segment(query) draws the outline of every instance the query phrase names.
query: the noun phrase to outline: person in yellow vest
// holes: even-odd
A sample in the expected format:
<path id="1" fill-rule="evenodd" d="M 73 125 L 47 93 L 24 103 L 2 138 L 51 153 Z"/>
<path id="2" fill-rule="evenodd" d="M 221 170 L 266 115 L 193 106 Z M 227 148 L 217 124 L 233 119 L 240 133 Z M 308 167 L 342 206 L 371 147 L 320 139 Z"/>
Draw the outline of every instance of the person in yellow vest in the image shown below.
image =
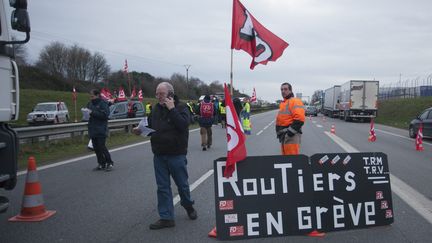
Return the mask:
<path id="1" fill-rule="evenodd" d="M 302 130 L 301 129 L 304 123 L 305 119 L 305 112 L 304 105 L 300 99 L 294 97 L 292 90 L 292 86 L 288 83 L 283 83 L 281 86 L 281 94 L 284 100 L 280 104 L 279 111 L 276 118 L 276 129 L 277 137 L 281 144 L 281 149 L 282 155 L 298 155 L 300 151 L 300 147 Z"/>
<path id="2" fill-rule="evenodd" d="M 225 100 L 222 100 L 224 101 L 219 102 L 219 106 L 220 114 L 221 124 L 222 128 L 226 128 L 226 115 Z"/>
<path id="3" fill-rule="evenodd" d="M 242 114 L 242 124 L 244 132 L 246 135 L 250 135 L 251 134 L 251 130 L 250 113 L 250 106 L 249 101 L 246 97 L 245 102 L 245 103 L 243 107 Z"/>
<path id="4" fill-rule="evenodd" d="M 152 108 L 151 104 L 149 101 L 146 105 L 145 109 L 146 115 L 147 116 L 149 116 L 151 112 Z"/>

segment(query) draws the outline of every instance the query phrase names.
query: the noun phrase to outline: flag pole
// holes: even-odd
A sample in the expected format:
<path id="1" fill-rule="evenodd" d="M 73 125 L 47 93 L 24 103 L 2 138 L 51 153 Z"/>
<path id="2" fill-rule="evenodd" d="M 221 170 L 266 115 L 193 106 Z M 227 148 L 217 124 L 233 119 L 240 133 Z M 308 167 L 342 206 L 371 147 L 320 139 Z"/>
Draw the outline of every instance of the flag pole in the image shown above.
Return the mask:
<path id="1" fill-rule="evenodd" d="M 75 115 L 74 113 L 75 118 L 74 122 L 77 123 L 77 101 L 75 97 L 74 102 L 74 111 Z"/>
<path id="2" fill-rule="evenodd" d="M 231 49 L 231 61 L 230 76 L 230 93 L 232 97 L 233 95 L 233 49 Z"/>

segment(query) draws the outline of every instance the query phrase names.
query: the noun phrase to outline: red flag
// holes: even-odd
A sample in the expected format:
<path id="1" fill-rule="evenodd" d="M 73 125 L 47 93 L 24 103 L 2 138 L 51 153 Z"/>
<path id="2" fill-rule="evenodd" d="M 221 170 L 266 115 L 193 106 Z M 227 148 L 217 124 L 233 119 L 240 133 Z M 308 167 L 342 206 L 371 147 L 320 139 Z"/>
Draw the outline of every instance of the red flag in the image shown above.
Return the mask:
<path id="1" fill-rule="evenodd" d="M 135 87 L 134 86 L 130 97 L 130 99 L 136 98 L 135 97 L 137 96 Z"/>
<path id="2" fill-rule="evenodd" d="M 127 59 L 125 59 L 125 62 L 123 70 L 125 74 L 126 73 L 127 75 L 128 71 L 128 66 Z"/>
<path id="3" fill-rule="evenodd" d="M 119 93 L 117 99 L 117 101 L 122 101 L 127 100 L 126 97 L 123 87 L 120 87 L 119 89 Z"/>
<path id="4" fill-rule="evenodd" d="M 74 85 L 73 87 L 72 99 L 75 103 L 77 99 L 77 93 Z"/>
<path id="5" fill-rule="evenodd" d="M 143 97 L 142 90 L 141 88 L 138 93 L 138 98 L 141 103 L 143 101 Z"/>
<path id="6" fill-rule="evenodd" d="M 255 88 L 253 88 L 253 91 L 252 96 L 250 100 L 250 102 L 256 102 L 257 100 Z"/>
<path id="7" fill-rule="evenodd" d="M 284 50 L 290 45 L 275 35 L 258 22 L 238 0 L 233 0 L 232 34 L 231 49 L 243 50 L 253 57 L 250 67 L 251 70 L 258 64 L 262 64 L 266 65 L 268 61 L 275 61 L 282 55 Z"/>
<path id="8" fill-rule="evenodd" d="M 377 141 L 376 140 L 376 135 L 374 129 L 374 121 L 375 120 L 371 119 L 370 129 L 368 141 L 373 142 Z"/>
<path id="9" fill-rule="evenodd" d="M 424 124 L 420 123 L 420 126 L 418 130 L 415 143 L 416 145 L 416 150 L 419 151 L 423 151 L 424 149 L 422 144 L 423 134 L 422 129 L 423 131 L 423 125 Z"/>
<path id="10" fill-rule="evenodd" d="M 239 120 L 228 89 L 225 83 L 224 85 L 225 98 L 226 114 L 226 123 L 227 141 L 227 157 L 225 169 L 224 174 L 225 177 L 231 177 L 235 169 L 235 164 L 240 161 L 246 158 L 247 154 L 245 143 L 246 138 L 243 132 L 242 126 Z"/>
<path id="11" fill-rule="evenodd" d="M 101 91 L 101 95 L 102 99 L 107 100 L 107 101 L 111 99 L 112 97 L 111 93 L 110 92 L 107 88 L 103 88 Z"/>

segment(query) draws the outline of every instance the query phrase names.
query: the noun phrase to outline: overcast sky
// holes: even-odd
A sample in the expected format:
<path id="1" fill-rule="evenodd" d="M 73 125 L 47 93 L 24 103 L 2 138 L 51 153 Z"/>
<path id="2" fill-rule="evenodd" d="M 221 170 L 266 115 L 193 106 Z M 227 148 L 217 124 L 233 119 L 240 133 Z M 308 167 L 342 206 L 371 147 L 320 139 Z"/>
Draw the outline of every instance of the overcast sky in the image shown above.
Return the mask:
<path id="1" fill-rule="evenodd" d="M 266 65 L 259 65 L 253 70 L 249 69 L 251 58 L 244 51 L 234 51 L 234 86 L 251 95 L 254 86 L 258 97 L 270 101 L 280 99 L 279 87 L 282 82 L 291 82 L 294 92 L 309 96 L 317 89 L 325 89 L 352 79 L 379 80 L 383 84 L 399 81 L 400 75 L 403 80 L 432 75 L 432 0 L 241 0 L 243 4 L 258 21 L 289 44 L 281 58 Z M 207 83 L 214 81 L 229 82 L 232 9 L 232 0 L 163 0 L 159 1 L 139 0 L 122 1 L 118 0 L 29 0 L 29 12 L 32 30 L 31 39 L 26 48 L 32 61 L 36 60 L 42 47 L 56 40 L 68 45 L 77 44 L 90 50 L 104 53 L 113 71 L 122 69 L 126 58 L 131 71 L 146 72 L 158 77 L 169 77 L 174 73 L 186 74 L 183 64 L 190 64 L 189 76 L 197 77 Z"/>

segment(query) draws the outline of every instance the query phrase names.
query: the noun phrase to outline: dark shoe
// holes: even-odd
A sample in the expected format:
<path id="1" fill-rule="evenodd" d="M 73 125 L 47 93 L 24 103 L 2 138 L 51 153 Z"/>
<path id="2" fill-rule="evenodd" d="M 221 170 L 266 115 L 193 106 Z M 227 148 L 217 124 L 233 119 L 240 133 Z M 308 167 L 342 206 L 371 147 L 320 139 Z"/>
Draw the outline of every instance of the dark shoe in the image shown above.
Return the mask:
<path id="1" fill-rule="evenodd" d="M 113 169 L 113 165 L 111 162 L 109 165 L 108 163 L 105 169 L 105 171 L 111 171 Z"/>
<path id="2" fill-rule="evenodd" d="M 104 170 L 106 167 L 106 165 L 100 165 L 100 164 L 95 168 L 92 170 L 97 171 Z"/>
<path id="3" fill-rule="evenodd" d="M 152 230 L 156 230 L 165 228 L 174 227 L 175 225 L 175 221 L 173 220 L 169 220 L 161 219 L 151 224 L 150 223 L 149 228 Z"/>
<path id="4" fill-rule="evenodd" d="M 190 206 L 184 207 L 187 213 L 189 218 L 192 220 L 198 219 L 197 218 L 197 213 L 195 209 L 194 209 L 192 205 Z"/>
<path id="5" fill-rule="evenodd" d="M 204 145 L 202 148 L 203 151 L 206 151 L 206 147 Z"/>
<path id="6" fill-rule="evenodd" d="M 207 149 L 210 149 L 211 145 L 207 145 Z"/>

